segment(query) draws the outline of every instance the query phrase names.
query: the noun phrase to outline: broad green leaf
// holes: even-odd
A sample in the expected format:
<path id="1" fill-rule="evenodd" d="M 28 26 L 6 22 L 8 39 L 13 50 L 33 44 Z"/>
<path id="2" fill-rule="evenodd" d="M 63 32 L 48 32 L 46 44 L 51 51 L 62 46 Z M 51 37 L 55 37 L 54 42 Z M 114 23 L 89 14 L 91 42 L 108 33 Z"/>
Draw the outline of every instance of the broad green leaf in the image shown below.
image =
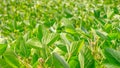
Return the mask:
<path id="1" fill-rule="evenodd" d="M 1 55 L 6 51 L 7 45 L 5 44 L 0 44 L 0 55 Z"/>
<path id="2" fill-rule="evenodd" d="M 107 63 L 110 63 L 114 65 L 120 66 L 120 51 L 115 50 L 111 48 L 106 48 L 104 52 L 104 54 L 106 58 L 109 62 Z"/>
<path id="3" fill-rule="evenodd" d="M 15 48 L 18 53 L 23 57 L 29 57 L 30 53 L 30 48 L 27 46 L 25 41 L 23 37 L 19 37 L 19 39 L 17 41 L 16 47 Z M 21 41 L 20 42 L 20 40 L 21 40 Z"/>
<path id="4" fill-rule="evenodd" d="M 114 13 L 117 14 L 119 14 L 119 11 L 117 7 L 112 8 L 114 9 Z"/>
<path id="5" fill-rule="evenodd" d="M 70 68 L 69 65 L 65 60 L 66 59 L 64 59 L 58 54 L 54 52 L 53 55 L 63 66 L 65 68 Z"/>
<path id="6" fill-rule="evenodd" d="M 69 61 L 70 68 L 80 68 L 80 64 L 77 56 L 72 56 Z"/>
<path id="7" fill-rule="evenodd" d="M 33 64 L 33 67 L 38 60 L 38 55 L 35 53 L 32 58 L 31 63 L 32 66 Z"/>
<path id="8" fill-rule="evenodd" d="M 77 58 L 79 58 L 80 66 L 83 68 L 95 68 L 95 61 L 91 53 L 90 49 L 86 46 L 85 46 L 81 49 L 83 50 L 79 53 L 79 57 Z"/>
<path id="9" fill-rule="evenodd" d="M 74 28 L 70 27 L 65 27 L 65 31 L 68 33 L 75 34 L 75 32 Z"/>
<path id="10" fill-rule="evenodd" d="M 105 25 L 105 21 L 102 19 L 96 19 L 103 25 Z"/>
<path id="11" fill-rule="evenodd" d="M 85 44 L 81 42 L 83 41 L 75 41 L 71 43 L 70 48 L 70 53 L 73 55 L 71 56 L 78 55 L 80 51 L 80 47 L 83 48 L 81 47 Z"/>
<path id="12" fill-rule="evenodd" d="M 76 40 L 75 39 L 73 34 L 66 34 L 66 38 L 71 42 Z"/>
<path id="13" fill-rule="evenodd" d="M 94 10 L 94 15 L 96 18 L 100 18 L 100 10 Z"/>
<path id="14" fill-rule="evenodd" d="M 57 44 L 57 47 L 63 51 L 67 53 L 67 49 L 65 45 L 63 44 Z"/>
<path id="15" fill-rule="evenodd" d="M 30 39 L 25 43 L 31 47 L 35 48 L 39 49 L 37 48 L 42 48 L 42 44 L 41 43 L 38 39 L 34 38 Z"/>
<path id="16" fill-rule="evenodd" d="M 42 25 L 39 25 L 38 30 L 38 37 L 40 41 L 42 41 L 43 33 L 42 29 L 43 31 Z"/>
<path id="17" fill-rule="evenodd" d="M 21 39 L 21 41 L 20 45 L 21 43 L 20 48 L 20 54 L 21 54 L 26 57 L 29 57 L 30 53 L 30 49 L 26 44 L 24 39 Z"/>
<path id="18" fill-rule="evenodd" d="M 14 68 L 12 67 L 7 63 L 6 62 L 4 59 L 0 59 L 0 68 Z"/>
<path id="19" fill-rule="evenodd" d="M 104 29 L 108 32 L 110 32 L 112 27 L 112 24 L 106 24 L 104 27 Z"/>
<path id="20" fill-rule="evenodd" d="M 54 35 L 53 38 L 51 38 L 49 43 L 46 45 L 50 46 L 51 45 L 58 40 L 60 36 L 57 34 L 58 35 Z"/>
<path id="21" fill-rule="evenodd" d="M 106 63 L 108 64 L 104 64 L 106 68 L 120 68 L 120 66 L 115 66 L 117 65 Z"/>
<path id="22" fill-rule="evenodd" d="M 106 24 L 104 20 L 99 18 L 97 19 L 95 19 L 95 23 L 101 25 L 102 26 Z M 96 24 L 96 26 L 97 26 L 97 25 Z"/>
<path id="23" fill-rule="evenodd" d="M 55 21 L 55 19 L 51 19 L 53 20 L 45 21 L 44 25 L 47 27 L 50 27 L 54 25 Z"/>
<path id="24" fill-rule="evenodd" d="M 97 31 L 96 30 L 96 34 L 103 39 L 107 39 L 108 37 L 106 33 L 105 32 Z"/>
<path id="25" fill-rule="evenodd" d="M 62 18 L 60 22 L 61 22 L 61 26 L 63 26 L 73 28 L 73 21 L 72 23 L 69 19 L 65 18 Z"/>
<path id="26" fill-rule="evenodd" d="M 83 48 L 84 44 L 84 40 L 83 39 L 80 43 L 80 45 L 79 45 L 77 53 L 79 53 L 82 48 Z"/>
<path id="27" fill-rule="evenodd" d="M 71 45 L 69 40 L 66 38 L 66 35 L 67 34 L 63 33 L 60 35 L 62 40 L 66 43 L 67 51 L 70 52 L 70 45 Z"/>
<path id="28" fill-rule="evenodd" d="M 8 49 L 4 54 L 3 56 L 5 61 L 7 62 L 5 63 L 7 63 L 14 68 L 19 68 L 20 67 L 20 63 L 18 59 L 17 58 L 17 57 L 14 52 L 10 49 Z"/>
<path id="29" fill-rule="evenodd" d="M 79 51 L 78 59 L 80 63 L 80 68 L 84 68 L 85 65 L 83 64 L 85 63 L 84 60 L 84 55 L 82 55 Z"/>
<path id="30" fill-rule="evenodd" d="M 64 10 L 66 18 L 70 18 L 73 17 L 73 16 L 70 10 L 68 9 L 66 9 Z"/>
<path id="31" fill-rule="evenodd" d="M 23 37 L 25 40 L 25 41 L 29 40 L 30 36 L 31 36 L 31 32 L 29 30 L 28 33 L 27 31 Z"/>
<path id="32" fill-rule="evenodd" d="M 109 36 L 111 40 L 115 40 L 118 36 L 118 33 L 109 33 L 108 36 Z"/>

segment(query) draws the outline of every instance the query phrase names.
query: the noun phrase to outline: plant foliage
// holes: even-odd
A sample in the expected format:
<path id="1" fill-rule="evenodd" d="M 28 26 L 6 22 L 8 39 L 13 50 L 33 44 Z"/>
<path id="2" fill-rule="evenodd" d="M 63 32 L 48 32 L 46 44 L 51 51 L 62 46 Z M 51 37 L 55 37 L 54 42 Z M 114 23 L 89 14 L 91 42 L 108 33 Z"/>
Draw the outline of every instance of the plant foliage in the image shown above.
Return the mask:
<path id="1" fill-rule="evenodd" d="M 120 68 L 120 11 L 120 1 L 118 0 L 0 0 L 0 68 Z"/>

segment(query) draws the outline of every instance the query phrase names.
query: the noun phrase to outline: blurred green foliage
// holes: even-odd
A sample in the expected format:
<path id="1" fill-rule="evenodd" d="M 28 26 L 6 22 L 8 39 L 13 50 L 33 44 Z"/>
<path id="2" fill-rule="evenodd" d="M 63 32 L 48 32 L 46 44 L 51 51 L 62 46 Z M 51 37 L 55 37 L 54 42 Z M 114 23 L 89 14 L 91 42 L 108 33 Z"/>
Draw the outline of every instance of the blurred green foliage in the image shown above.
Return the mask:
<path id="1" fill-rule="evenodd" d="M 118 0 L 0 0 L 0 62 L 0 68 L 54 68 L 119 68 L 120 58 L 119 52 L 120 50 L 120 19 L 119 21 L 120 15 L 120 4 L 119 6 L 120 1 Z"/>

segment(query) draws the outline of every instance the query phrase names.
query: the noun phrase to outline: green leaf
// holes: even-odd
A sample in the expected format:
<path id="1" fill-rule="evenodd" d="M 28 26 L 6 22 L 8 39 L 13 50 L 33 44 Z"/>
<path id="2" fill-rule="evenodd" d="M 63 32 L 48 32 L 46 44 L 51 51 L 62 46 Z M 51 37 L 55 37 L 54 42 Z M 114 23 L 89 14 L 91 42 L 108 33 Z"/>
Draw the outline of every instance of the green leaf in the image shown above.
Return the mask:
<path id="1" fill-rule="evenodd" d="M 23 57 L 29 57 L 30 53 L 30 48 L 27 46 L 25 41 L 23 37 L 20 36 L 17 41 L 16 44 L 16 45 L 15 49 L 17 53 L 18 53 Z"/>
<path id="2" fill-rule="evenodd" d="M 4 59 L 0 59 L 0 68 L 14 68 L 12 67 L 8 64 L 6 62 Z"/>
<path id="3" fill-rule="evenodd" d="M 94 10 L 94 16 L 97 18 L 101 17 L 100 16 L 100 10 Z"/>
<path id="4" fill-rule="evenodd" d="M 66 34 L 65 33 L 61 33 L 61 35 L 60 35 L 62 40 L 65 42 L 67 49 L 68 52 L 70 52 L 70 45 L 71 45 L 70 41 L 66 38 Z"/>
<path id="5" fill-rule="evenodd" d="M 84 40 L 83 39 L 80 43 L 80 45 L 79 45 L 77 53 L 79 53 L 82 48 L 83 48 L 84 44 Z"/>
<path id="6" fill-rule="evenodd" d="M 75 29 L 71 27 L 65 27 L 65 31 L 68 33 L 75 34 Z"/>
<path id="7" fill-rule="evenodd" d="M 114 9 L 114 13 L 117 14 L 119 14 L 119 11 L 117 7 L 112 8 Z"/>
<path id="8" fill-rule="evenodd" d="M 33 67 L 38 60 L 38 55 L 35 53 L 32 58 L 31 63 L 32 66 L 33 64 Z"/>
<path id="9" fill-rule="evenodd" d="M 54 42 L 58 40 L 60 36 L 57 34 L 58 35 L 54 35 L 53 38 L 51 38 L 49 43 L 47 45 L 49 46 L 53 44 Z"/>
<path id="10" fill-rule="evenodd" d="M 48 27 L 50 27 L 54 25 L 55 21 L 55 19 L 51 19 L 50 21 L 45 21 L 44 25 Z"/>
<path id="11" fill-rule="evenodd" d="M 63 44 L 57 44 L 57 47 L 62 50 L 62 51 L 67 52 L 67 49 L 65 45 Z"/>
<path id="12" fill-rule="evenodd" d="M 30 53 L 30 51 L 29 47 L 25 44 L 25 41 L 22 37 L 21 41 L 20 45 L 21 43 L 20 48 L 20 54 L 24 56 L 25 57 L 29 57 Z"/>
<path id="13" fill-rule="evenodd" d="M 110 63 L 114 65 L 120 66 L 120 51 L 117 51 L 111 48 L 106 48 L 104 52 L 104 54 L 106 58 L 109 62 L 107 63 Z"/>
<path id="14" fill-rule="evenodd" d="M 108 39 L 108 37 L 106 33 L 107 32 L 98 31 L 97 29 L 96 34 L 103 39 Z"/>
<path id="15" fill-rule="evenodd" d="M 70 10 L 69 9 L 65 9 L 64 11 L 66 15 L 65 16 L 66 18 L 70 18 L 73 17 L 73 16 Z"/>
<path id="16" fill-rule="evenodd" d="M 3 58 L 5 59 L 6 63 L 7 63 L 14 68 L 19 68 L 20 67 L 20 63 L 13 51 L 10 49 L 9 49 L 4 53 Z"/>
<path id="17" fill-rule="evenodd" d="M 42 25 L 39 25 L 38 30 L 38 37 L 40 41 L 42 41 L 43 33 L 42 29 L 43 31 Z"/>
<path id="18" fill-rule="evenodd" d="M 96 19 L 103 25 L 105 25 L 106 24 L 104 20 L 102 19 Z"/>
<path id="19" fill-rule="evenodd" d="M 81 68 L 95 68 L 95 61 L 91 53 L 90 49 L 86 46 L 84 46 L 79 54 L 79 58 L 78 56 Z"/>
<path id="20" fill-rule="evenodd" d="M 63 66 L 65 68 L 70 68 L 69 65 L 65 60 L 66 59 L 64 59 L 58 54 L 54 52 L 53 55 Z"/>
<path id="21" fill-rule="evenodd" d="M 106 63 L 108 64 L 104 64 L 106 68 L 120 68 L 120 66 L 112 65 L 114 64 Z"/>
<path id="22" fill-rule="evenodd" d="M 71 59 L 69 61 L 70 68 L 80 68 L 80 64 L 78 60 L 78 57 L 76 56 L 75 56 L 71 57 Z"/>
<path id="23" fill-rule="evenodd" d="M 118 37 L 118 33 L 109 33 L 108 35 L 110 39 L 114 40 Z"/>
<path id="24" fill-rule="evenodd" d="M 32 38 L 30 39 L 25 43 L 31 47 L 35 48 L 39 49 L 37 48 L 42 48 L 42 45 L 40 41 L 36 38 Z"/>
<path id="25" fill-rule="evenodd" d="M 79 52 L 78 58 L 80 63 L 80 68 L 84 68 L 84 55 L 83 55 Z"/>
<path id="26" fill-rule="evenodd" d="M 0 44 L 0 55 L 1 55 L 6 51 L 7 45 L 5 44 Z"/>
<path id="27" fill-rule="evenodd" d="M 104 26 L 104 28 L 106 32 L 110 32 L 112 27 L 112 24 L 108 23 Z"/>
<path id="28" fill-rule="evenodd" d="M 84 43 L 83 44 L 81 44 L 82 42 L 79 41 L 75 41 L 71 43 L 71 45 L 70 45 L 70 52 L 72 54 L 73 57 L 74 55 L 78 55 L 79 52 L 80 52 L 80 49 L 79 48 L 80 48 L 80 46 L 82 47 L 84 45 Z M 79 51 L 78 51 L 79 50 Z"/>

